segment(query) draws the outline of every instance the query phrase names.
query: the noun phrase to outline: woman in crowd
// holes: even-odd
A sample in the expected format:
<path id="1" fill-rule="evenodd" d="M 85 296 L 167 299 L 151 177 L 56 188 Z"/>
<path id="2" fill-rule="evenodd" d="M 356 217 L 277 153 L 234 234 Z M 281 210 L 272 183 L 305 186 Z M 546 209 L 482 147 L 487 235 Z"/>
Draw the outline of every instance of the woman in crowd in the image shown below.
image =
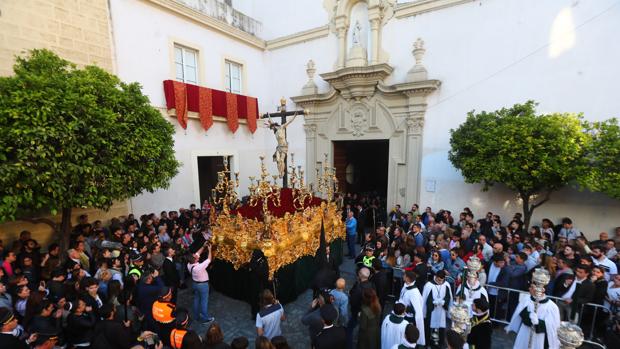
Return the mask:
<path id="1" fill-rule="evenodd" d="M 365 288 L 362 294 L 362 306 L 360 314 L 359 327 L 358 342 L 357 349 L 380 349 L 380 328 L 382 319 L 381 314 L 381 306 L 375 290 L 371 288 Z"/>

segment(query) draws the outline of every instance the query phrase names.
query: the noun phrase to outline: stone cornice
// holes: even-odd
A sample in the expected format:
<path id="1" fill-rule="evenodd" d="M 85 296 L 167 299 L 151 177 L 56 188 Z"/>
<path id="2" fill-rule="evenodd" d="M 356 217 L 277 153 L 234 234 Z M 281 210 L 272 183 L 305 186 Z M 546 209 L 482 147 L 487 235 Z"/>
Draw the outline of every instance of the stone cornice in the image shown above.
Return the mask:
<path id="1" fill-rule="evenodd" d="M 266 41 L 266 50 L 273 50 L 300 43 L 325 37 L 327 37 L 329 33 L 329 26 L 325 25 L 320 27 L 314 28 L 300 32 L 270 40 Z"/>
<path id="2" fill-rule="evenodd" d="M 327 93 L 307 95 L 296 96 L 291 98 L 295 103 L 301 105 L 314 103 L 319 102 L 325 102 L 330 100 L 336 96 L 337 91 L 331 88 Z"/>
<path id="3" fill-rule="evenodd" d="M 398 4 L 395 11 L 395 17 L 400 19 L 424 13 L 459 5 L 472 2 L 478 0 L 419 0 L 413 2 Z"/>
<path id="4" fill-rule="evenodd" d="M 143 1 L 156 5 L 177 15 L 194 21 L 211 29 L 219 32 L 232 38 L 259 49 L 263 50 L 267 47 L 265 41 L 257 37 L 245 32 L 226 23 L 190 8 L 182 4 L 172 0 L 144 0 Z"/>
<path id="5" fill-rule="evenodd" d="M 387 94 L 394 93 L 403 93 L 407 95 L 423 95 L 425 96 L 433 92 L 439 88 L 441 84 L 441 80 L 423 80 L 425 81 L 407 82 L 398 84 L 390 85 L 384 85 L 380 83 L 378 86 L 378 90 Z"/>
<path id="6" fill-rule="evenodd" d="M 368 97 L 372 96 L 378 83 L 382 81 L 393 72 L 393 68 L 387 63 L 366 66 L 352 67 L 345 67 L 329 73 L 320 74 L 320 76 L 334 88 L 338 90 L 345 99 Z"/>

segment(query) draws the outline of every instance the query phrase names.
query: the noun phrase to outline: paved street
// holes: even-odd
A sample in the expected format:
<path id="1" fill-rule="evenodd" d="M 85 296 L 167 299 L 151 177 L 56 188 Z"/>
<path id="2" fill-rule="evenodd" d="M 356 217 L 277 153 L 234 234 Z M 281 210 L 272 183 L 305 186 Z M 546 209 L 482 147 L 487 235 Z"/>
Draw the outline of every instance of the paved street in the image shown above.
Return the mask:
<path id="1" fill-rule="evenodd" d="M 250 319 L 250 306 L 246 303 L 228 297 L 212 289 L 209 302 L 209 313 L 213 316 L 223 329 L 226 342 L 230 343 L 233 338 L 240 336 L 246 336 L 252 344 L 256 334 L 254 321 Z M 308 290 L 300 295 L 296 301 L 285 305 L 285 311 L 287 318 L 282 324 L 283 334 L 287 339 L 292 348 L 301 349 L 310 348 L 310 343 L 307 328 L 301 324 L 300 320 L 307 310 L 311 302 L 312 291 Z M 493 348 L 504 349 L 513 347 L 514 335 L 508 335 L 502 330 L 496 329 L 493 338 Z M 346 258 L 341 268 L 341 274 L 347 281 L 347 289 L 353 285 L 354 277 L 354 263 Z M 190 287 L 180 293 L 178 304 L 191 310 L 192 297 Z M 191 327 L 202 336 L 207 329 L 207 325 L 193 323 Z"/>

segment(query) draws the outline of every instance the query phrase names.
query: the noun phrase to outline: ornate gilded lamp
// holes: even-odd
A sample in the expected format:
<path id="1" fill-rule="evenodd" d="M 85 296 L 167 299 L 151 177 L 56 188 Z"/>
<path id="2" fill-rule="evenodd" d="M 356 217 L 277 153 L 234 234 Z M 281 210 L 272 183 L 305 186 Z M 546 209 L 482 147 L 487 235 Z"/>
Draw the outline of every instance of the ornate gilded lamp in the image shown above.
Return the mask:
<path id="1" fill-rule="evenodd" d="M 562 321 L 557 331 L 558 338 L 560 342 L 562 349 L 575 349 L 581 346 L 583 342 L 584 338 L 583 332 L 580 327 L 572 323 Z"/>
<path id="2" fill-rule="evenodd" d="M 451 329 L 460 334 L 465 341 L 471 329 L 471 319 L 468 306 L 459 300 L 451 307 L 449 311 L 450 317 L 452 321 Z"/>

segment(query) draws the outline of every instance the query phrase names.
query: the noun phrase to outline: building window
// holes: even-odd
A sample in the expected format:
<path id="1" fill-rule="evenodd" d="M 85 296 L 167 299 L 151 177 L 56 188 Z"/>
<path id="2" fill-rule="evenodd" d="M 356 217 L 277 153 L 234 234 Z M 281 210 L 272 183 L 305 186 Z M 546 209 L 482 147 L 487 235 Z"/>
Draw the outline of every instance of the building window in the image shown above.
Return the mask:
<path id="1" fill-rule="evenodd" d="M 178 45 L 174 45 L 175 55 L 176 80 L 188 83 L 198 84 L 198 51 L 196 50 L 185 47 Z"/>
<path id="2" fill-rule="evenodd" d="M 242 79 L 242 65 L 231 61 L 226 60 L 225 65 L 225 82 L 226 86 L 225 87 L 228 92 L 240 94 L 241 93 Z"/>

